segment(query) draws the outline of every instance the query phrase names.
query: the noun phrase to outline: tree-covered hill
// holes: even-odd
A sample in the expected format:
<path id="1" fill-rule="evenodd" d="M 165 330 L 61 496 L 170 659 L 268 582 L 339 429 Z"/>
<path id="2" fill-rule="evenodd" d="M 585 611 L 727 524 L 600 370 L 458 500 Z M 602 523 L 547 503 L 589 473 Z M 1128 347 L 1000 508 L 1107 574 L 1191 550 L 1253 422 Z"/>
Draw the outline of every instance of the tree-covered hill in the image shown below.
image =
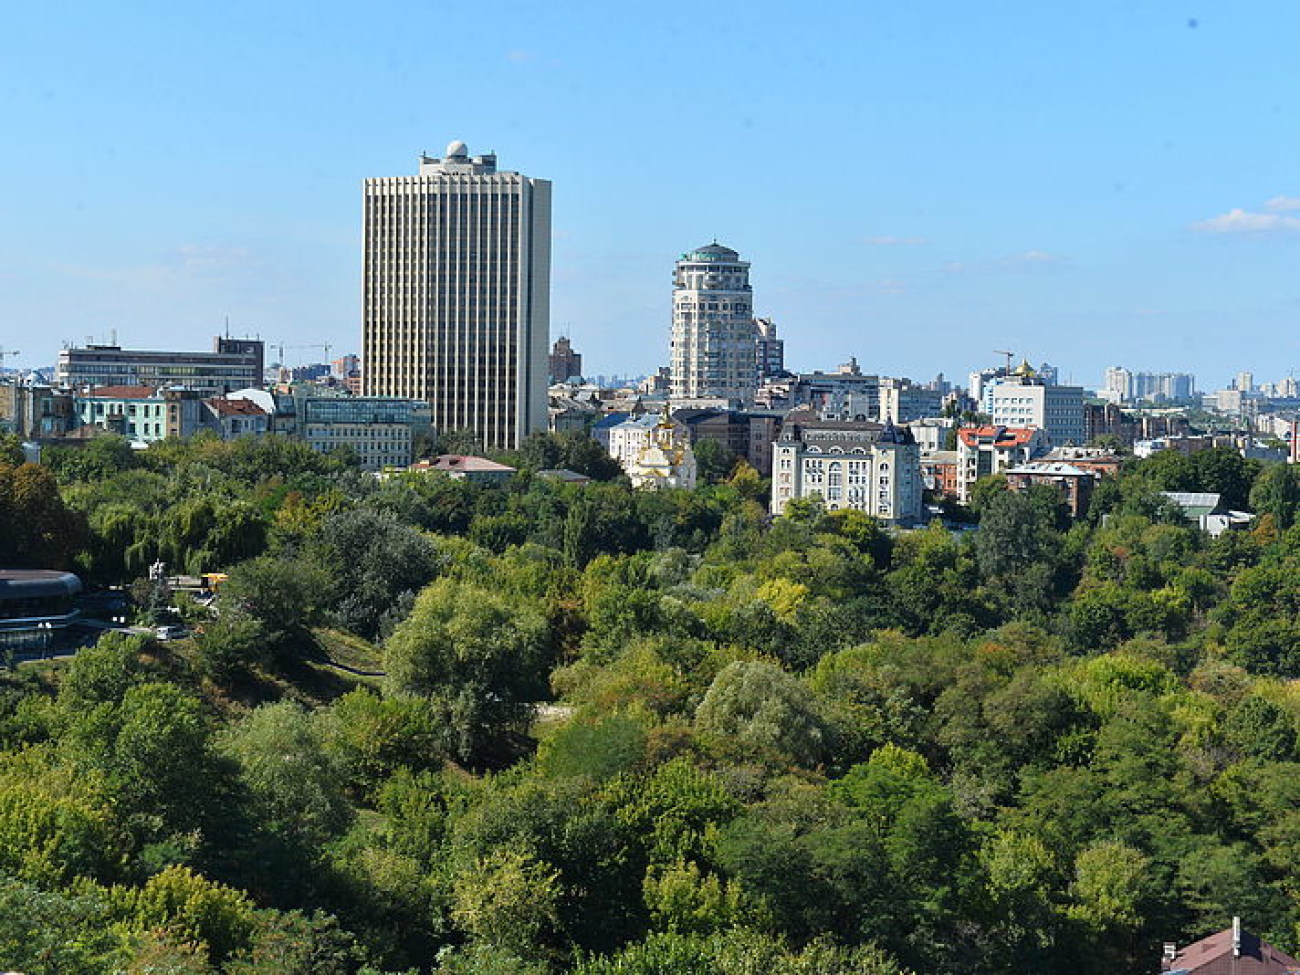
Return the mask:
<path id="1" fill-rule="evenodd" d="M 637 493 L 618 480 L 571 485 L 531 477 L 529 470 L 582 454 L 570 444 L 531 443 L 512 482 L 495 488 L 429 475 L 366 478 L 346 462 L 268 441 L 163 443 L 136 455 L 107 440 L 36 466 L 0 462 L 0 550 L 11 563 L 76 569 L 92 584 L 132 585 L 160 558 L 180 572 L 228 572 L 213 615 L 189 606 L 195 637 L 172 644 L 110 634 L 60 668 L 25 665 L 0 684 L 0 965 L 31 973 L 629 973 L 1141 973 L 1155 967 L 1161 941 L 1184 942 L 1227 925 L 1234 914 L 1284 950 L 1300 945 L 1300 535 L 1296 471 L 1244 461 L 1229 451 L 1157 456 L 1100 485 L 1087 520 L 1071 524 L 1051 490 L 979 492 L 980 531 L 887 533 L 866 517 L 805 503 L 769 520 L 761 479 L 744 467 L 695 492 Z M 1252 530 L 1209 538 L 1184 521 L 1160 490 L 1213 490 L 1259 513 Z"/>

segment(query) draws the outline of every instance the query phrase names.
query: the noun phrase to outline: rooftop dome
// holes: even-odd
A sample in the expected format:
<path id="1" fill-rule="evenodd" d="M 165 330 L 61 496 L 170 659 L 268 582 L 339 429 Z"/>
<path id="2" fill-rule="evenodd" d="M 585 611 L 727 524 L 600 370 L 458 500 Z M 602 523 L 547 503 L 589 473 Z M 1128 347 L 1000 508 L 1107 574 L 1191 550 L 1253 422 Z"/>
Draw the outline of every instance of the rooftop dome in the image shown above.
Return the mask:
<path id="1" fill-rule="evenodd" d="M 694 261 L 705 261 L 728 262 L 738 260 L 739 254 L 734 250 L 719 244 L 715 239 L 711 244 L 694 249 L 683 256 L 683 260 Z"/>
<path id="2" fill-rule="evenodd" d="M 1030 378 L 1036 376 L 1036 372 L 1025 358 L 1020 365 L 1014 371 L 1015 375 Z"/>
<path id="3" fill-rule="evenodd" d="M 468 156 L 468 150 L 466 145 L 463 141 L 457 140 L 451 142 L 447 147 L 445 155 L 449 158 L 462 158 Z"/>

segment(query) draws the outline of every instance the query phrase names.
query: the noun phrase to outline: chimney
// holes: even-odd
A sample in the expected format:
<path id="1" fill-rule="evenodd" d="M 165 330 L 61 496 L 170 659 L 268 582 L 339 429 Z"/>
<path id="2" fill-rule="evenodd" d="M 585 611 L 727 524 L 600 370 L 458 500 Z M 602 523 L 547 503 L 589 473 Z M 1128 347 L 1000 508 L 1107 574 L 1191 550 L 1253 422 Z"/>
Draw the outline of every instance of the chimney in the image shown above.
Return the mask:
<path id="1" fill-rule="evenodd" d="M 1234 958 L 1241 958 L 1241 924 L 1239 916 L 1234 916 L 1232 928 L 1232 953 Z"/>

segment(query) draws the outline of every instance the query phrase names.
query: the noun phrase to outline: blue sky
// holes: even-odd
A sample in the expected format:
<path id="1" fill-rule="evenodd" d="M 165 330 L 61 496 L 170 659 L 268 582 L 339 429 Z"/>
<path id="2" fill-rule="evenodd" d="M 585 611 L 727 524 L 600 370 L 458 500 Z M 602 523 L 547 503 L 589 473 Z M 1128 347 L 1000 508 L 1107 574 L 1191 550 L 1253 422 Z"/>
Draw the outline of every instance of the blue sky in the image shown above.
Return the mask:
<path id="1" fill-rule="evenodd" d="M 50 364 L 62 343 L 116 335 L 124 346 L 204 348 L 223 327 L 289 344 L 359 349 L 360 180 L 413 172 L 420 150 L 439 155 L 452 138 L 498 153 L 501 165 L 555 182 L 553 334 L 570 333 L 590 373 L 646 372 L 667 359 L 671 266 L 679 253 L 717 237 L 751 261 L 757 312 L 777 318 L 793 369 L 831 368 L 853 354 L 866 370 L 924 379 L 997 363 L 996 348 L 1055 363 L 1074 381 L 1095 386 L 1107 365 L 1196 373 L 1202 388 L 1216 388 L 1241 369 L 1271 381 L 1300 368 L 1300 5 L 1288 0 L 1022 2 L 657 4 L 395 2 L 47 3 L 10 5 L 0 37 L 0 344 L 24 353 L 7 364 Z"/>

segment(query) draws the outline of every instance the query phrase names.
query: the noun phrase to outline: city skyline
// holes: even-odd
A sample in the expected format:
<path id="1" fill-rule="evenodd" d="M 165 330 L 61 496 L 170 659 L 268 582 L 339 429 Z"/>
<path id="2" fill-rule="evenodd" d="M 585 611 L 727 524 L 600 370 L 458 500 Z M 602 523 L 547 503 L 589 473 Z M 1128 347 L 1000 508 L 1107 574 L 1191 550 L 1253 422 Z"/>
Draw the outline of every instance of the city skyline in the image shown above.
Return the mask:
<path id="1" fill-rule="evenodd" d="M 1286 4 L 1183 6 L 1161 1 L 1137 10 L 1118 4 L 1050 8 L 940 4 L 925 12 L 832 3 L 816 18 L 793 19 L 774 5 L 698 11 L 682 26 L 638 10 L 609 25 L 583 4 L 544 16 L 521 5 L 507 27 L 487 32 L 470 11 L 383 2 L 361 23 L 342 5 L 324 3 L 308 23 L 289 6 L 240 4 L 182 13 L 159 3 L 18 10 L 1 45 L 12 81 L 0 94 L 13 141 L 0 164 L 9 232 L 0 246 L 0 345 L 24 352 L 6 365 L 52 365 L 60 344 L 110 336 L 129 348 L 203 348 L 217 332 L 260 335 L 269 345 L 328 342 L 337 349 L 361 349 L 359 185 L 367 175 L 407 171 L 412 157 L 460 138 L 556 185 L 551 336 L 569 335 L 591 373 L 647 373 L 668 362 L 672 264 L 683 251 L 715 237 L 752 262 L 757 314 L 777 321 L 792 370 L 828 369 L 854 355 L 867 371 L 925 379 L 997 364 L 996 349 L 1061 366 L 1063 380 L 1099 387 L 1107 367 L 1195 373 L 1202 388 L 1222 387 L 1240 370 L 1276 382 L 1298 367 L 1300 220 L 1300 105 L 1287 68 L 1300 11 Z M 428 36 L 458 38 L 426 50 Z"/>

